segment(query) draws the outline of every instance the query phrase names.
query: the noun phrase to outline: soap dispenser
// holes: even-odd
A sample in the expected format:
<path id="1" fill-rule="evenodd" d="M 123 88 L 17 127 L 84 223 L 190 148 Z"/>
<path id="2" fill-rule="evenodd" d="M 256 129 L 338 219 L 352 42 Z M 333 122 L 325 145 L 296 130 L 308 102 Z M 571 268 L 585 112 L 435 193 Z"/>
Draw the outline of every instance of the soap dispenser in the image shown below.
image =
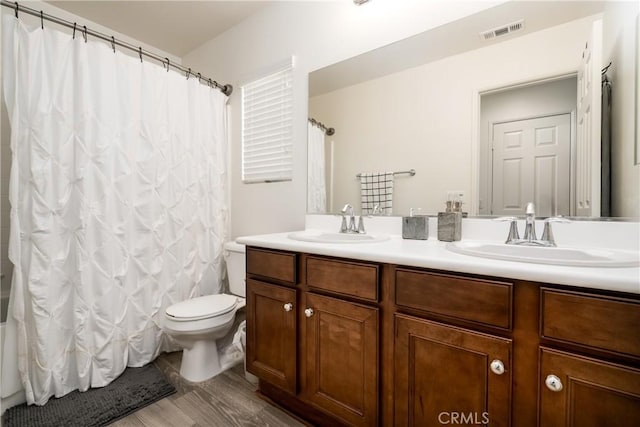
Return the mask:
<path id="1" fill-rule="evenodd" d="M 428 239 L 428 215 L 422 215 L 422 210 L 419 208 L 415 209 L 410 207 L 410 213 L 408 217 L 407 216 L 403 217 L 402 228 L 402 235 L 403 239 L 424 240 Z"/>
<path id="2" fill-rule="evenodd" d="M 462 216 L 462 202 L 459 195 L 449 193 L 446 203 L 446 208 L 444 212 L 439 212 L 437 225 L 438 231 L 438 240 L 448 242 L 461 240 Z"/>

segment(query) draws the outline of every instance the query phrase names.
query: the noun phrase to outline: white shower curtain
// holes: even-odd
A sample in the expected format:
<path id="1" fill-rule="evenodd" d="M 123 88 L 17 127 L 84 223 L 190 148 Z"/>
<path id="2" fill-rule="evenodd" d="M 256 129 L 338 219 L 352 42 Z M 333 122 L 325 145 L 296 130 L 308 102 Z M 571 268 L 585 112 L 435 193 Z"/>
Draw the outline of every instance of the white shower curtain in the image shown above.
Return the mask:
<path id="1" fill-rule="evenodd" d="M 325 134 L 323 130 L 309 122 L 308 127 L 308 180 L 307 191 L 308 198 L 307 213 L 326 213 L 326 194 L 325 171 Z"/>
<path id="2" fill-rule="evenodd" d="M 226 95 L 181 74 L 111 49 L 111 45 L 91 40 L 85 42 L 79 31 L 75 38 L 50 28 L 29 29 L 13 16 L 3 16 L 4 92 L 11 123 L 12 165 L 10 183 L 11 221 L 9 257 L 15 265 L 8 327 L 16 327 L 18 366 L 28 403 L 43 404 L 52 396 L 61 396 L 73 390 L 104 386 L 117 377 L 128 366 L 141 366 L 150 362 L 162 351 L 173 346 L 160 328 L 166 306 L 196 295 L 220 292 L 223 244 L 227 229 L 226 140 Z"/>

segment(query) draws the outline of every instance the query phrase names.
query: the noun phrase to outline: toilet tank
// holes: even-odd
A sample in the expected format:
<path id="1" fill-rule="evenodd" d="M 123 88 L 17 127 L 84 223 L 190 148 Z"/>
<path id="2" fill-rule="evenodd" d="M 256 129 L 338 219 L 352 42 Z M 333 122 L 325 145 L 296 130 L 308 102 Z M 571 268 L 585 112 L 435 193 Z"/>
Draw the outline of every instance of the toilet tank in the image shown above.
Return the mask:
<path id="1" fill-rule="evenodd" d="M 245 284 L 246 268 L 246 246 L 233 241 L 225 243 L 225 257 L 226 261 L 230 293 L 242 297 L 246 297 L 246 288 Z"/>

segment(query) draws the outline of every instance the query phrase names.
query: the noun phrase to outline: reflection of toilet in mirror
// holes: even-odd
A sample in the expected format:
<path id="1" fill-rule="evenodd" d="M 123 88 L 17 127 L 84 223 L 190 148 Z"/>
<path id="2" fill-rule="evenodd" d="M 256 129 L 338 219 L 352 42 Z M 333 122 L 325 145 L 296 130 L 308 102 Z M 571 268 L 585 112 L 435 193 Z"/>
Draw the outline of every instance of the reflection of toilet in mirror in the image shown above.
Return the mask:
<path id="1" fill-rule="evenodd" d="M 230 294 L 220 294 L 203 296 L 183 301 L 170 306 L 166 309 L 163 328 L 183 349 L 180 373 L 183 378 L 193 382 L 200 382 L 216 376 L 223 371 L 217 346 L 217 340 L 228 334 L 233 326 L 237 311 L 246 305 L 245 274 L 245 246 L 229 241 L 225 246 L 225 254 L 229 283 Z"/>

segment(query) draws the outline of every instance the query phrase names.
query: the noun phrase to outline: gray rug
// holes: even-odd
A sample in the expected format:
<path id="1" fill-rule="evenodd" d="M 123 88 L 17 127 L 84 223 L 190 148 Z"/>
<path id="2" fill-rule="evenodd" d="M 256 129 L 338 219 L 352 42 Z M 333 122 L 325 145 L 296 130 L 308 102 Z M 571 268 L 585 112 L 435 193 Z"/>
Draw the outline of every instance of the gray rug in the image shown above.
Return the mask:
<path id="1" fill-rule="evenodd" d="M 167 382 L 162 373 L 152 363 L 140 368 L 127 368 L 121 376 L 105 387 L 90 389 L 85 392 L 74 391 L 60 398 L 52 398 L 43 406 L 28 405 L 24 404 L 8 409 L 5 413 L 3 419 L 5 427 L 54 427 L 69 426 L 86 427 L 103 426 L 122 418 L 142 408 L 176 392 L 175 388 Z"/>

